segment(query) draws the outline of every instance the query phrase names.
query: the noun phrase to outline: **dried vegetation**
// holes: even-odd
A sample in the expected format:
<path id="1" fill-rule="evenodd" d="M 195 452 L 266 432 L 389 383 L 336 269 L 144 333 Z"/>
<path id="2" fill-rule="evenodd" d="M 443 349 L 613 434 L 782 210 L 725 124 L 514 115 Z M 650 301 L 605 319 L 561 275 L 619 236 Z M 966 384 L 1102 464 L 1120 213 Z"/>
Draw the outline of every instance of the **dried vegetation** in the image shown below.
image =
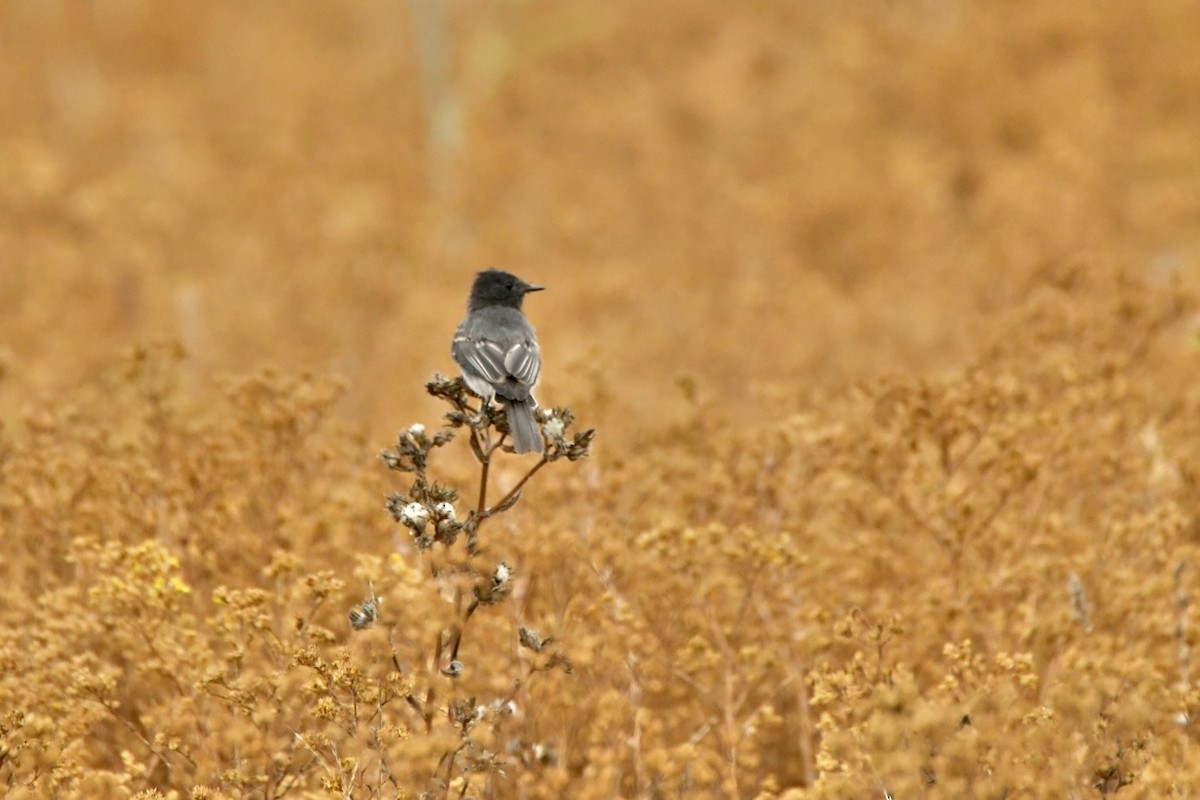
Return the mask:
<path id="1" fill-rule="evenodd" d="M 1200 784 L 1194 599 L 1200 586 L 1200 200 L 1197 22 L 1191 4 L 956 3 L 612 3 L 463 3 L 442 20 L 421 2 L 384 14 L 375 3 L 207 4 L 190 12 L 134 1 L 86 16 L 54 3 L 7 4 L 0 13 L 0 59 L 11 76 L 0 102 L 0 634 L 0 788 L 11 798 L 782 798 L 1194 797 Z M 504 452 L 504 420 L 438 377 L 471 271 L 495 262 L 552 287 L 528 306 L 545 344 L 545 459 Z M 456 46 L 438 69 L 438 25 Z"/>

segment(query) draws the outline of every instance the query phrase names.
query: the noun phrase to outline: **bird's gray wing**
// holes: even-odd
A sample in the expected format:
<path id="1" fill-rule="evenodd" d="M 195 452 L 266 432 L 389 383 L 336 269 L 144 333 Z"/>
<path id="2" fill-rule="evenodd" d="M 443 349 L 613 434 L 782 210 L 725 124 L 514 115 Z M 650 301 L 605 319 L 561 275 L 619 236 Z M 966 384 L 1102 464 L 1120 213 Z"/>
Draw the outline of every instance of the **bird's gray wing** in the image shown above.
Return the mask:
<path id="1" fill-rule="evenodd" d="M 508 378 L 508 370 L 505 364 L 506 353 L 499 343 L 486 339 L 475 339 L 460 331 L 455 337 L 452 344 L 452 355 L 463 369 L 470 369 L 492 384 L 500 384 Z"/>
<path id="2" fill-rule="evenodd" d="M 531 387 L 537 382 L 540 371 L 541 363 L 540 350 L 535 339 L 528 339 L 511 345 L 504 355 L 504 366 L 508 374 L 522 384 Z"/>

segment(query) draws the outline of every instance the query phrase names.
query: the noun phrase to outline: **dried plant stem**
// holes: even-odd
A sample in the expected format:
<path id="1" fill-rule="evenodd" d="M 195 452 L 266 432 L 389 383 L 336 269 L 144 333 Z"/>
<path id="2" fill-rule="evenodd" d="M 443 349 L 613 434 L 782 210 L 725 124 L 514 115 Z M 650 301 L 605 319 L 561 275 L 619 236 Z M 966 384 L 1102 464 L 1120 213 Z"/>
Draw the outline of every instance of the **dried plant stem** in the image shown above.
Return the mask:
<path id="1" fill-rule="evenodd" d="M 629 695 L 633 728 L 629 743 L 633 758 L 635 786 L 635 794 L 639 797 L 645 796 L 645 770 L 642 753 L 642 734 L 640 709 L 642 704 L 642 689 L 635 670 L 633 660 L 631 656 L 625 661 L 629 674 Z"/>
<path id="2" fill-rule="evenodd" d="M 1185 695 L 1191 690 L 1191 674 L 1192 652 L 1188 642 L 1189 624 L 1190 597 L 1184 583 L 1184 575 L 1189 563 L 1185 560 L 1180 560 L 1174 572 L 1175 591 L 1174 596 L 1176 608 L 1178 615 L 1176 630 L 1180 668 L 1180 684 L 1181 690 Z"/>
<path id="3" fill-rule="evenodd" d="M 728 752 L 728 785 L 729 796 L 735 798 L 740 797 L 739 785 L 740 781 L 738 762 L 741 737 L 741 728 L 738 721 L 738 715 L 748 695 L 749 687 L 736 697 L 735 686 L 736 663 L 735 656 L 716 616 L 709 610 L 708 619 L 713 639 L 722 657 L 723 665 L 721 710 L 723 727 L 723 735 Z"/>
<path id="4" fill-rule="evenodd" d="M 122 725 L 150 751 L 153 755 L 164 767 L 168 772 L 172 769 L 172 765 L 166 753 L 157 747 L 128 719 L 119 714 L 113 704 L 108 700 L 93 692 L 92 699 L 99 703 L 114 719 Z M 196 767 L 196 762 L 186 753 L 179 750 L 173 750 L 192 766 Z"/>
<path id="5" fill-rule="evenodd" d="M 805 676 L 804 657 L 793 640 L 789 648 L 789 657 L 783 658 L 784 668 L 788 675 L 787 682 L 794 683 L 797 707 L 799 731 L 797 743 L 805 786 L 814 786 L 816 779 L 816 774 L 813 741 L 816 735 L 812 719 L 810 698 L 807 681 Z M 753 599 L 760 618 L 768 630 L 781 630 L 781 624 L 771 607 L 771 603 L 764 602 L 762 597 L 756 594 Z"/>
<path id="6" fill-rule="evenodd" d="M 804 781 L 804 786 L 814 786 L 816 779 L 815 762 L 813 750 L 814 727 L 812 721 L 808 686 L 802 674 L 795 677 L 797 704 L 800 728 L 798 742 Z M 794 666 L 789 665 L 789 671 L 795 670 Z"/>
<path id="7" fill-rule="evenodd" d="M 486 507 L 486 499 L 491 457 L 493 453 L 504 442 L 504 435 L 499 440 L 495 446 L 490 446 L 489 437 L 486 427 L 484 433 L 484 441 L 479 443 L 478 451 L 482 454 L 481 460 L 481 475 L 477 510 L 477 514 L 482 515 Z M 479 433 L 473 429 L 472 436 L 479 437 Z"/>
<path id="8" fill-rule="evenodd" d="M 510 501 L 517 495 L 528 481 L 544 466 L 549 462 L 544 456 L 502 499 L 493 506 L 480 512 L 479 517 L 480 521 L 494 515 L 499 510 L 505 508 Z"/>
<path id="9" fill-rule="evenodd" d="M 464 522 L 453 504 L 461 498 L 457 489 L 429 480 L 427 468 L 431 454 L 455 438 L 452 430 L 430 433 L 419 422 L 398 433 L 395 448 L 381 453 L 387 468 L 413 475 L 409 491 L 388 494 L 387 509 L 408 531 L 421 556 L 428 559 L 433 579 L 444 577 L 434 562 L 434 552 L 447 560 L 448 581 L 438 580 L 438 591 L 453 590 L 454 619 L 437 631 L 428 663 L 430 683 L 421 695 L 406 687 L 388 697 L 400 697 L 423 721 L 428 734 L 444 713 L 460 744 L 445 750 L 428 778 L 429 788 L 423 796 L 461 799 L 478 790 L 477 773 L 502 774 L 518 751 L 524 764 L 527 747 L 508 754 L 497 753 L 472 738 L 472 727 L 486 716 L 497 736 L 500 723 L 475 696 L 468 696 L 455 681 L 467 668 L 458 658 L 466 629 L 478 608 L 495 605 L 511 595 L 513 568 L 504 560 L 485 570 L 474 558 L 481 555 L 478 531 L 483 520 L 512 509 L 526 485 L 548 462 L 564 459 L 574 462 L 587 457 L 595 431 L 590 429 L 565 437 L 574 416 L 565 408 L 544 409 L 537 419 L 547 427 L 541 456 L 502 498 L 489 504 L 492 459 L 498 450 L 515 451 L 506 445 L 512 434 L 504 431 L 503 408 L 472 396 L 463 381 L 436 376 L 426 384 L 427 391 L 454 407 L 446 414 L 447 428 L 466 429 L 471 451 L 480 468 L 479 487 Z M 493 705 L 502 711 L 535 673 L 559 669 L 570 675 L 574 668 L 564 653 L 557 649 L 540 662 L 526 664 L 518 649 L 522 675 L 514 680 L 508 697 Z M 378 618 L 376 597 L 372 588 L 367 601 L 349 612 L 350 626 L 362 631 Z M 552 640 L 518 625 L 517 643 L 540 654 Z M 396 626 L 388 627 L 392 666 L 402 675 L 410 676 L 395 638 Z M 450 679 L 449 697 L 435 706 L 435 682 L 444 677 Z M 456 561 L 451 554 L 459 534 L 466 533 L 466 560 Z M 390 767 L 381 760 L 380 779 L 373 795 L 378 795 L 386 777 L 394 784 Z M 357 695 L 349 711 L 357 728 L 361 713 Z M 383 721 L 380 713 L 370 741 L 377 742 Z M 495 796 L 486 777 L 482 787 L 483 796 Z M 420 668 L 412 678 L 421 681 Z M 533 760 L 542 761 L 535 748 Z"/>
<path id="10" fill-rule="evenodd" d="M 490 465 L 490 458 L 483 462 L 481 470 L 481 476 L 478 501 L 477 510 L 477 515 L 482 515 L 486 505 L 486 499 L 489 469 Z"/>

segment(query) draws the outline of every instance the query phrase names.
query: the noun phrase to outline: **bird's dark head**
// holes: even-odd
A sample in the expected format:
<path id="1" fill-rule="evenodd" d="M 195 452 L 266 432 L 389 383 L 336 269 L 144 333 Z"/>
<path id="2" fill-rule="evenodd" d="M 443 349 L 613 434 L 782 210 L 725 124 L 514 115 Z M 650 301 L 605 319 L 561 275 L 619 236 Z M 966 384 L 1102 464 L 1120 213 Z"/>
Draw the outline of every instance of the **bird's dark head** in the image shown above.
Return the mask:
<path id="1" fill-rule="evenodd" d="M 467 310 L 474 311 L 491 306 L 504 306 L 520 309 L 525 295 L 530 292 L 541 290 L 545 287 L 529 284 L 512 274 L 498 269 L 489 269 L 478 273 L 471 290 Z"/>

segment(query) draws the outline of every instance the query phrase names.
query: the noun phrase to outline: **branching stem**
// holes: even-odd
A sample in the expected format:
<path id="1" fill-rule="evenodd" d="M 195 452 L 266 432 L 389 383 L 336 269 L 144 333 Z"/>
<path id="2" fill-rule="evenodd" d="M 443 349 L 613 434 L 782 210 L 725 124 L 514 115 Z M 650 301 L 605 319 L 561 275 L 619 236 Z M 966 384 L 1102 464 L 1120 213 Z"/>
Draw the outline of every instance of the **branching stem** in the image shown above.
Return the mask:
<path id="1" fill-rule="evenodd" d="M 478 516 L 481 521 L 496 513 L 498 509 L 503 509 L 506 505 L 540 469 L 549 462 L 544 455 L 543 457 L 503 498 L 492 507 L 480 511 Z"/>
<path id="2" fill-rule="evenodd" d="M 479 450 L 483 455 L 481 462 L 481 473 L 479 494 L 477 508 L 477 515 L 482 519 L 487 506 L 486 501 L 491 455 L 502 446 L 506 438 L 507 434 L 502 434 L 493 446 L 486 442 L 480 444 Z"/>

